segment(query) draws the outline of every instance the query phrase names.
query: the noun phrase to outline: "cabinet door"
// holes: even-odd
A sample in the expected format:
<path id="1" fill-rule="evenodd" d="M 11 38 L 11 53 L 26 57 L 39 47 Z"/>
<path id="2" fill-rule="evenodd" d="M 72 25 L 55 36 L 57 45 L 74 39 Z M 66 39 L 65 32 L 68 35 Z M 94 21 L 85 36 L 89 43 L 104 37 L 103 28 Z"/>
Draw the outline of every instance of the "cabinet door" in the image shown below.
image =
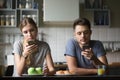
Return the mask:
<path id="1" fill-rule="evenodd" d="M 72 21 L 76 19 L 77 18 L 79 18 L 79 0 L 44 0 L 43 4 L 44 2 L 43 10 L 44 8 L 44 13 L 43 11 L 44 15 L 44 21 Z"/>
<path id="2" fill-rule="evenodd" d="M 108 10 L 97 10 L 95 11 L 94 12 L 94 25 L 97 26 L 110 26 L 110 11 Z"/>

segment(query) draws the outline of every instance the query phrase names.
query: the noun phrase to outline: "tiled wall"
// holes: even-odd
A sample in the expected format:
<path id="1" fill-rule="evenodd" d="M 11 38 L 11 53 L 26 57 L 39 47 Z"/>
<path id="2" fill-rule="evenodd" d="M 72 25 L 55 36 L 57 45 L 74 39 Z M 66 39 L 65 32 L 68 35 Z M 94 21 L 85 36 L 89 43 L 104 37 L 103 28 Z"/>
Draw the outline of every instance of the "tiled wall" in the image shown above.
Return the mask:
<path id="1" fill-rule="evenodd" d="M 102 41 L 120 41 L 120 37 L 119 36 L 120 32 L 120 28 L 93 28 L 93 32 L 92 37 L 94 39 L 98 39 Z"/>
<path id="2" fill-rule="evenodd" d="M 118 52 L 110 52 L 106 55 L 107 57 L 108 63 L 110 64 L 114 62 L 120 62 L 120 51 L 116 51 Z"/>
<path id="3" fill-rule="evenodd" d="M 39 33 L 40 33 L 38 37 L 41 39 L 43 37 L 43 40 L 49 43 L 49 45 L 50 45 L 53 59 L 54 62 L 60 61 L 58 62 L 64 62 L 65 60 L 64 56 L 65 46 L 66 43 L 69 38 L 73 37 L 73 32 L 72 27 L 60 27 L 56 26 L 58 27 L 42 27 L 39 29 Z M 93 32 L 92 34 L 92 38 L 91 39 L 99 40 L 104 41 L 120 41 L 120 37 L 119 36 L 120 32 L 120 28 L 92 28 Z M 15 41 L 13 40 L 21 39 L 22 37 L 19 31 L 19 29 L 15 28 L 16 29 L 12 28 L 14 29 L 8 28 L 4 29 L 1 29 L 0 32 L 1 30 L 1 35 L 5 40 L 2 40 L 3 38 L 1 40 L 1 41 L 5 42 L 9 42 L 12 43 Z M 12 44 L 10 48 L 10 46 L 6 46 L 5 48 L 6 50 L 5 49 L 5 54 L 9 54 L 13 52 L 11 52 L 12 50 Z M 6 34 L 6 35 L 4 34 L 4 36 L 2 36 L 3 34 L 4 33 L 11 33 L 13 34 Z M 43 34 L 43 35 L 42 37 L 41 35 L 41 31 Z"/>
<path id="4" fill-rule="evenodd" d="M 65 59 L 63 55 L 64 55 L 66 41 L 71 37 L 73 36 L 73 30 L 71 28 L 67 27 L 61 27 L 63 28 L 59 27 L 54 27 L 52 28 L 42 29 L 47 32 L 42 32 L 46 34 L 45 37 L 45 41 L 48 42 L 51 48 L 53 59 L 55 62 L 58 61 L 65 61 Z"/>

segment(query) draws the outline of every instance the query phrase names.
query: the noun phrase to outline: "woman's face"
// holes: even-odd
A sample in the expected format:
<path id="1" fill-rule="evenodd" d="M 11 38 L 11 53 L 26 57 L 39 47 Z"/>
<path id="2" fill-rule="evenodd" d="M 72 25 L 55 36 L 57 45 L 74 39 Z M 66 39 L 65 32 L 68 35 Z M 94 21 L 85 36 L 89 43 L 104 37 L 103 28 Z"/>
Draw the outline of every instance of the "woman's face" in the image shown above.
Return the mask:
<path id="1" fill-rule="evenodd" d="M 89 28 L 87 26 L 83 25 L 77 25 L 75 29 L 74 36 L 75 34 L 75 37 L 80 45 L 84 45 L 88 44 L 91 36 L 91 30 L 89 30 Z"/>
<path id="2" fill-rule="evenodd" d="M 24 39 L 28 41 L 29 40 L 35 40 L 37 37 L 37 31 L 35 27 L 28 23 L 27 24 L 27 25 L 23 27 L 22 32 L 22 33 L 24 37 Z"/>

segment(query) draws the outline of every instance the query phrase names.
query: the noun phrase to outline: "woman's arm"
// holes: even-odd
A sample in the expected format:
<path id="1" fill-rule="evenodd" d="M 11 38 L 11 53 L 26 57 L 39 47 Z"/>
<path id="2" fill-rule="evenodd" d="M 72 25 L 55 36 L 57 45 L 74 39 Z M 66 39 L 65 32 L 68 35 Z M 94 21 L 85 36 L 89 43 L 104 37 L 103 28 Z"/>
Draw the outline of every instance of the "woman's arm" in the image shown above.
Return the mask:
<path id="1" fill-rule="evenodd" d="M 55 74 L 55 70 L 54 65 L 52 58 L 51 53 L 47 53 L 46 57 L 46 61 L 47 65 L 49 72 L 48 70 L 48 75 L 54 75 Z"/>
<path id="2" fill-rule="evenodd" d="M 80 75 L 86 75 L 93 74 L 97 74 L 97 69 L 91 69 L 81 68 L 77 67 L 77 65 L 76 58 L 71 56 L 66 55 L 65 57 L 67 62 L 68 67 L 71 73 L 72 71 L 73 74 Z"/>
<path id="3" fill-rule="evenodd" d="M 14 55 L 15 62 L 16 66 L 17 74 L 21 76 L 23 72 L 24 68 L 26 64 L 26 57 L 31 54 L 35 52 L 36 52 L 36 51 L 38 47 L 39 46 L 32 44 L 34 45 L 26 46 L 25 46 L 23 51 L 22 54 L 23 55 L 20 55 L 16 53 Z"/>
<path id="4" fill-rule="evenodd" d="M 18 75 L 20 75 L 21 77 L 25 64 L 25 58 L 24 57 L 19 55 L 15 53 L 14 54 L 14 58 L 16 66 L 16 68 Z"/>

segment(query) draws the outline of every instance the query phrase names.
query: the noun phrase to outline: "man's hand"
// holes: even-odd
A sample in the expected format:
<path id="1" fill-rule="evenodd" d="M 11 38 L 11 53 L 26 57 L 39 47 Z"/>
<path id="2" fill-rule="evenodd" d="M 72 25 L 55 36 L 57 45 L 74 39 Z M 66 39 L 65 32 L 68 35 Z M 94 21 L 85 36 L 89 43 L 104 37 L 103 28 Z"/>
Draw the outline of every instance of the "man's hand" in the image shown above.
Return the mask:
<path id="1" fill-rule="evenodd" d="M 86 58 L 90 60 L 91 60 L 94 54 L 93 53 L 92 49 L 90 48 L 83 50 L 81 54 Z"/>

